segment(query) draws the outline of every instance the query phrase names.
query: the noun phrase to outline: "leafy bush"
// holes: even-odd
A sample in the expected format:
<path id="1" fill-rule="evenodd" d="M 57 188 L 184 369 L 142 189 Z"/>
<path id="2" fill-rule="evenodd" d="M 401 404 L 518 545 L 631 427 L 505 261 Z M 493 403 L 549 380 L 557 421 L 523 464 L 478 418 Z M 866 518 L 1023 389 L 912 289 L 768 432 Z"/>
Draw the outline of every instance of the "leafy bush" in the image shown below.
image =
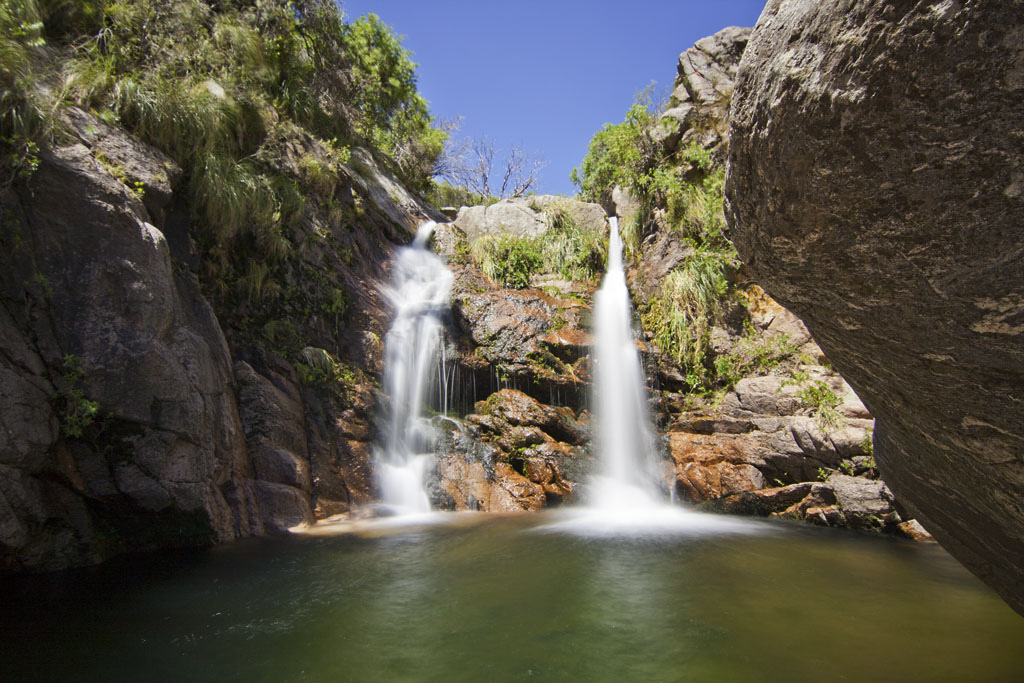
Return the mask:
<path id="1" fill-rule="evenodd" d="M 471 255 L 488 277 L 506 287 L 519 289 L 529 286 L 530 276 L 539 270 L 544 260 L 536 240 L 532 238 L 507 235 L 483 235 L 472 242 L 470 249 Z"/>
<path id="2" fill-rule="evenodd" d="M 656 144 L 650 133 L 655 118 L 649 106 L 637 101 L 628 111 L 624 121 L 618 124 L 607 124 L 595 134 L 588 146 L 587 154 L 580 167 L 574 168 L 569 179 L 580 188 L 580 197 L 587 201 L 600 202 L 609 198 L 612 189 L 616 184 L 636 190 L 641 188 L 642 180 L 654 166 L 658 159 Z"/>
<path id="3" fill-rule="evenodd" d="M 622 238 L 627 255 L 634 255 L 647 230 L 655 223 L 655 213 L 671 229 L 698 244 L 729 252 L 734 251 L 725 236 L 726 225 L 722 207 L 724 196 L 724 169 L 715 167 L 710 152 L 695 142 L 673 154 L 666 153 L 656 135 L 658 107 L 642 94 L 627 113 L 623 123 L 606 125 L 593 136 L 582 164 L 571 172 L 570 178 L 580 189 L 580 199 L 602 203 L 609 199 L 616 184 L 629 190 L 639 202 L 640 210 L 632 220 L 622 226 Z"/>
<path id="4" fill-rule="evenodd" d="M 722 302 L 729 288 L 726 269 L 732 264 L 722 253 L 699 248 L 694 255 L 664 278 L 657 294 L 647 302 L 641 315 L 644 328 L 652 332 L 655 342 L 661 350 L 683 366 L 693 378 L 691 385 L 702 385 L 705 373 L 704 366 L 710 346 L 710 328 L 719 320 L 722 310 Z"/>
<path id="5" fill-rule="evenodd" d="M 84 432 L 97 418 L 99 407 L 97 403 L 86 398 L 81 386 L 83 375 L 81 368 L 81 357 L 68 354 L 63 356 L 63 373 L 55 384 L 58 392 L 54 397 L 56 412 L 60 418 L 62 435 L 69 437 L 82 437 Z"/>
<path id="6" fill-rule="evenodd" d="M 53 99 L 36 88 L 39 53 L 45 44 L 40 12 L 34 0 L 0 0 L 0 85 L 2 89 L 0 96 L 0 191 L 9 186 L 16 178 L 29 175 L 37 168 L 39 147 L 48 140 L 52 127 Z"/>
<path id="7" fill-rule="evenodd" d="M 797 395 L 804 406 L 812 410 L 812 414 L 817 421 L 822 430 L 827 432 L 836 429 L 841 423 L 841 417 L 836 409 L 842 402 L 841 397 L 834 393 L 827 383 L 823 381 L 816 381 L 801 389 Z"/>

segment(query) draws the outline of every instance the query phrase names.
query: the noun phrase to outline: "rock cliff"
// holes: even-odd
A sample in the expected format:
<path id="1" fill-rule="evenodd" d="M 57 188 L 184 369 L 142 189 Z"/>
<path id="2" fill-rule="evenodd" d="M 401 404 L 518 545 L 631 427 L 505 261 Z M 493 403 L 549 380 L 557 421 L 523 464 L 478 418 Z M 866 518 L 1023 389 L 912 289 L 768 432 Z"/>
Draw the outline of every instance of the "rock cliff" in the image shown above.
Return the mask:
<path id="1" fill-rule="evenodd" d="M 928 3 L 836 0 L 770 1 L 744 53 L 733 101 L 726 209 L 735 243 L 754 278 L 772 295 L 803 318 L 832 361 L 854 387 L 878 420 L 874 438 L 881 472 L 901 501 L 956 557 L 1024 612 L 1024 415 L 1021 388 L 1024 384 L 1024 178 L 1020 164 L 1024 151 L 1024 6 L 1018 1 Z"/>
<path id="2" fill-rule="evenodd" d="M 337 190 L 351 217 L 368 229 L 353 230 L 321 206 L 310 206 L 292 238 L 304 247 L 281 275 L 294 295 L 260 299 L 205 293 L 187 207 L 181 205 L 182 172 L 157 150 L 78 108 L 63 111 L 67 141 L 42 154 L 37 171 L 3 195 L 0 236 L 0 567 L 4 571 L 47 570 L 97 562 L 120 552 L 218 542 L 281 530 L 371 499 L 370 449 L 373 406 L 372 390 L 387 313 L 375 283 L 383 282 L 394 245 L 408 240 L 413 227 L 434 214 L 378 165 L 371 154 L 356 150 Z M 317 155 L 317 148 L 294 143 L 293 156 Z M 340 305 L 331 306 L 330 293 L 341 293 Z"/>

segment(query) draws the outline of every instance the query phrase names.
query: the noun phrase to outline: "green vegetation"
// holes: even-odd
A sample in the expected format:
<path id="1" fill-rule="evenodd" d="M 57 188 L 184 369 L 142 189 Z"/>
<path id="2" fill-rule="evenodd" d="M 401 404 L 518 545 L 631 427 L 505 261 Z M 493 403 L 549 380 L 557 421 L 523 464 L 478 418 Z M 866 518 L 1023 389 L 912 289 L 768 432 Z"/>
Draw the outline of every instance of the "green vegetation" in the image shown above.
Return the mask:
<path id="1" fill-rule="evenodd" d="M 869 428 L 866 431 L 865 435 L 859 444 L 861 449 L 865 455 L 872 456 L 874 455 L 873 444 L 873 430 Z M 869 467 L 876 467 L 873 458 Z"/>
<path id="2" fill-rule="evenodd" d="M 447 134 L 436 125 L 416 87 L 415 64 L 392 30 L 373 15 L 349 20 L 333 0 L 0 0 L 0 192 L 33 173 L 43 149 L 71 138 L 62 110 L 74 104 L 105 124 L 119 127 L 169 156 L 183 172 L 175 184 L 175 203 L 191 211 L 189 230 L 200 255 L 197 271 L 228 333 L 299 363 L 302 349 L 337 337 L 351 308 L 350 281 L 338 265 L 355 265 L 360 249 L 376 238 L 345 234 L 375 221 L 349 180 L 352 148 L 367 148 L 408 187 L 427 192 Z M 95 159 L 135 197 L 147 197 L 147 183 L 94 149 Z M 67 394 L 71 429 L 90 416 Z M 103 124 L 86 127 L 91 135 Z"/>
<path id="3" fill-rule="evenodd" d="M 544 213 L 544 221 L 550 227 L 541 240 L 541 250 L 544 271 L 558 274 L 563 278 L 571 280 L 592 280 L 602 273 L 607 256 L 607 243 L 601 234 L 580 228 L 563 204 L 554 203 Z"/>
<path id="4" fill-rule="evenodd" d="M 579 227 L 565 207 L 555 203 L 544 212 L 544 221 L 550 228 L 540 237 L 523 237 L 508 235 L 484 235 L 474 240 L 469 249 L 470 255 L 488 277 L 506 287 L 523 289 L 529 285 L 530 277 L 536 273 L 553 273 L 570 280 L 593 280 L 602 272 L 607 255 L 607 242 L 602 235 Z"/>
<path id="5" fill-rule="evenodd" d="M 722 301 L 729 289 L 726 274 L 727 263 L 718 251 L 698 250 L 696 254 L 666 276 L 660 286 L 659 292 L 646 303 L 641 314 L 644 328 L 652 332 L 656 343 L 661 350 L 692 373 L 700 372 L 709 354 L 711 328 L 721 315 Z M 699 380 L 690 384 L 704 384 Z"/>
<path id="6" fill-rule="evenodd" d="M 747 331 L 730 352 L 716 357 L 714 361 L 714 380 L 719 388 L 730 389 L 742 378 L 753 375 L 761 375 L 769 373 L 794 354 L 797 348 L 785 334 L 776 334 L 766 338 L 760 335 L 749 323 Z"/>
<path id="7" fill-rule="evenodd" d="M 803 405 L 812 410 L 812 414 L 823 431 L 828 432 L 838 428 L 842 419 L 836 408 L 842 403 L 842 399 L 823 381 L 815 381 L 802 388 L 797 395 Z"/>
<path id="8" fill-rule="evenodd" d="M 346 23 L 332 0 L 223 0 L 0 0 L 0 75 L 4 88 L 0 103 L 0 188 L 35 170 L 39 151 L 61 133 L 54 125 L 63 104 L 78 104 L 108 123 L 120 125 L 170 156 L 184 171 L 185 202 L 193 212 L 192 234 L 202 252 L 204 281 L 214 294 L 263 303 L 283 292 L 284 263 L 295 250 L 292 235 L 305 218 L 308 202 L 333 203 L 353 144 L 383 151 L 407 185 L 426 190 L 446 135 L 434 126 L 425 102 L 416 90 L 415 65 L 392 31 L 373 14 Z M 109 172 L 139 197 L 145 193 L 145 185 L 107 162 Z M 297 145 L 305 153 L 290 160 L 287 150 Z M 333 211 L 331 218 L 340 223 L 341 212 Z"/>
<path id="9" fill-rule="evenodd" d="M 426 198 L 437 208 L 472 206 L 482 205 L 489 206 L 500 200 L 496 197 L 487 196 L 474 192 L 466 187 L 453 185 L 447 182 L 436 182 L 426 194 Z"/>
<path id="10" fill-rule="evenodd" d="M 38 56 L 44 45 L 42 17 L 34 0 L 0 0 L 0 85 L 2 89 L 0 96 L 0 190 L 10 186 L 17 178 L 31 175 L 39 164 L 38 154 L 40 147 L 48 142 L 52 128 L 53 108 L 51 99 L 39 91 L 36 82 L 39 76 Z"/>
<path id="11" fill-rule="evenodd" d="M 81 385 L 83 376 L 81 368 L 81 357 L 67 354 L 63 356 L 63 371 L 56 384 L 57 392 L 53 399 L 55 408 L 61 422 L 61 433 L 66 437 L 82 437 L 84 430 L 92 424 L 97 417 L 99 407 L 97 403 L 86 398 Z"/>
<path id="12" fill-rule="evenodd" d="M 488 234 L 475 239 L 470 246 L 470 254 L 488 277 L 506 287 L 518 289 L 528 287 L 531 274 L 539 271 L 544 260 L 538 242 L 534 238 L 513 236 Z"/>
<path id="13" fill-rule="evenodd" d="M 340 362 L 324 349 L 312 347 L 305 347 L 298 356 L 302 359 L 294 364 L 301 383 L 306 386 L 318 386 L 338 389 L 341 394 L 347 394 L 351 387 L 360 381 L 359 375 L 348 366 Z"/>
<path id="14" fill-rule="evenodd" d="M 598 202 L 610 198 L 612 188 L 617 185 L 633 189 L 640 189 L 651 170 L 656 166 L 659 156 L 657 145 L 650 133 L 655 120 L 655 108 L 642 101 L 638 101 L 628 110 L 623 122 L 619 124 L 607 124 L 595 134 L 588 146 L 588 152 L 580 167 L 573 169 L 569 179 L 580 188 L 580 196 L 582 200 Z"/>
<path id="15" fill-rule="evenodd" d="M 757 349 L 751 337 L 736 355 L 715 357 L 709 336 L 736 295 L 734 275 L 739 258 L 728 238 L 723 210 L 724 170 L 716 164 L 710 151 L 693 142 L 676 150 L 667 149 L 657 128 L 660 109 L 645 92 L 629 110 L 622 123 L 605 125 L 593 138 L 582 164 L 571 173 L 571 180 L 579 187 L 582 200 L 606 202 L 616 185 L 628 191 L 638 200 L 639 212 L 621 228 L 627 257 L 636 257 L 643 238 L 655 229 L 673 232 L 693 253 L 663 278 L 647 301 L 638 301 L 643 326 L 660 350 L 681 365 L 691 388 L 701 391 L 727 387 L 749 372 L 766 370 L 769 356 L 775 364 L 791 350 L 780 347 Z"/>

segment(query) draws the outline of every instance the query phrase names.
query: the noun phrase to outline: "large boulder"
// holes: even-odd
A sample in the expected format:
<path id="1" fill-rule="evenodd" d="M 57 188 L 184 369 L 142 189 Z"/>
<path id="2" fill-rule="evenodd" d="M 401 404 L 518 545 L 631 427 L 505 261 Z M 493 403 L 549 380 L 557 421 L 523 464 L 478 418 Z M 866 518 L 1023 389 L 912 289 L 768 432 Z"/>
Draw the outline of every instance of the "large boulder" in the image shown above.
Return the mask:
<path id="1" fill-rule="evenodd" d="M 744 53 L 733 100 L 726 210 L 734 240 L 752 275 L 770 294 L 801 317 L 828 356 L 876 416 L 875 449 L 885 480 L 899 499 L 941 543 L 1020 611 L 1024 611 L 1024 428 L 1021 389 L 1024 384 L 1024 128 L 1024 16 L 1019 0 L 923 3 L 874 0 L 770 0 Z"/>
<path id="2" fill-rule="evenodd" d="M 556 212 L 568 217 L 578 228 L 592 232 L 603 233 L 606 226 L 605 211 L 600 205 L 552 195 L 540 195 L 527 198 L 506 199 L 490 205 L 482 205 L 460 208 L 454 223 L 471 241 L 488 234 L 511 235 L 518 237 L 537 237 L 545 233 L 551 225 L 551 218 Z"/>

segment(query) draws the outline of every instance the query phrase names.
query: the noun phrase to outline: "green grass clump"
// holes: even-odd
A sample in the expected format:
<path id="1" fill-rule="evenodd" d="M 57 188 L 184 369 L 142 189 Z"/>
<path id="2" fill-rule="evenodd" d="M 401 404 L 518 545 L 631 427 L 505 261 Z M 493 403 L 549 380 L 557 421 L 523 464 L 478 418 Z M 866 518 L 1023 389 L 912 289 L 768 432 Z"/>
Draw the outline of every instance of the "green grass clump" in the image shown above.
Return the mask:
<path id="1" fill-rule="evenodd" d="M 528 287 L 531 275 L 539 271 L 544 260 L 536 239 L 509 235 L 498 235 L 488 234 L 478 238 L 470 245 L 470 254 L 488 277 L 506 287 L 518 289 Z"/>
<path id="2" fill-rule="evenodd" d="M 541 240 L 541 248 L 543 267 L 546 272 L 556 273 L 565 279 L 583 281 L 592 280 L 602 272 L 607 258 L 607 240 L 599 233 L 581 228 L 563 205 L 555 203 L 544 212 L 544 221 L 550 227 Z"/>
<path id="3" fill-rule="evenodd" d="M 506 287 L 523 288 L 528 286 L 532 275 L 543 272 L 557 274 L 566 279 L 586 281 L 593 280 L 603 269 L 607 256 L 607 241 L 603 235 L 579 227 L 565 207 L 555 204 L 544 211 L 544 221 L 549 226 L 547 231 L 539 237 L 526 237 L 490 234 L 479 237 L 470 245 L 470 255 L 488 277 Z"/>
<path id="4" fill-rule="evenodd" d="M 42 76 L 40 62 L 45 42 L 41 12 L 34 0 L 0 0 L 0 125 L 0 191 L 10 186 L 14 181 L 31 175 L 38 168 L 40 147 L 48 143 L 52 135 L 54 124 L 54 112 L 58 99 L 52 94 L 38 88 L 37 80 Z"/>
<path id="5" fill-rule="evenodd" d="M 825 381 L 815 381 L 802 388 L 797 395 L 803 405 L 811 410 L 813 416 L 823 431 L 827 432 L 835 430 L 841 425 L 842 419 L 836 408 L 842 403 L 842 398 L 835 393 Z"/>
<path id="6" fill-rule="evenodd" d="M 727 270 L 732 264 L 720 251 L 700 250 L 664 278 L 656 295 L 647 302 L 641 314 L 641 318 L 644 328 L 653 334 L 654 341 L 660 349 L 687 370 L 688 375 L 703 377 L 705 361 L 709 354 L 711 328 L 721 317 L 723 301 L 729 289 Z M 691 384 L 704 384 L 695 379 Z"/>

